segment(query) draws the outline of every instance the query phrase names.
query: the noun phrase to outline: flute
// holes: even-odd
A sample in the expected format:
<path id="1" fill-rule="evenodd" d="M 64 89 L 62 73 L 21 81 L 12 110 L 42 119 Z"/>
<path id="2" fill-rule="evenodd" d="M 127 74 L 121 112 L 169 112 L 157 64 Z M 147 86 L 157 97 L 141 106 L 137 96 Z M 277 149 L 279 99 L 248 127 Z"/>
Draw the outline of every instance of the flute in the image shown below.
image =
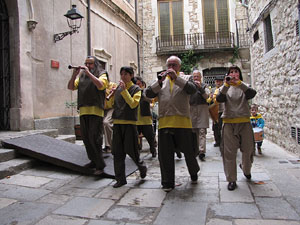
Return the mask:
<path id="1" fill-rule="evenodd" d="M 82 67 L 80 66 L 76 66 L 70 65 L 69 64 L 68 69 L 80 69 Z"/>
<path id="2" fill-rule="evenodd" d="M 111 97 L 114 96 L 114 95 L 116 91 L 120 85 L 120 84 L 114 89 L 112 89 L 110 93 L 108 93 L 110 94 L 106 96 L 106 99 L 107 101 L 110 100 Z"/>

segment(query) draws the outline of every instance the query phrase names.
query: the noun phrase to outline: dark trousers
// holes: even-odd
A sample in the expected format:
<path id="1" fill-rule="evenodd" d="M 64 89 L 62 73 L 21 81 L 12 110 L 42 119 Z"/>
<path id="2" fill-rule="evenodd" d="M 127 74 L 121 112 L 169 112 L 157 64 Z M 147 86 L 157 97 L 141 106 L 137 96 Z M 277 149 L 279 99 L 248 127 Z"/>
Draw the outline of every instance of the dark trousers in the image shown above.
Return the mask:
<path id="1" fill-rule="evenodd" d="M 138 167 L 140 169 L 141 167 L 145 167 L 144 163 L 140 159 L 140 157 L 138 147 L 138 138 L 137 127 L 136 125 L 128 124 L 114 124 L 113 129 L 112 153 L 113 154 L 114 162 L 115 179 L 118 181 L 126 181 L 125 166 L 125 162 L 126 154 L 128 154 L 132 159 Z"/>
<path id="2" fill-rule="evenodd" d="M 86 150 L 89 159 L 96 165 L 96 169 L 103 169 L 106 165 L 103 158 L 102 154 L 103 132 L 103 118 L 99 116 L 93 115 L 82 115 L 84 116 L 80 116 L 80 128 L 82 137 Z"/>
<path id="3" fill-rule="evenodd" d="M 221 134 L 223 122 L 222 121 L 222 117 L 221 119 L 222 112 L 220 112 L 218 118 L 218 122 L 213 122 L 213 128 L 214 138 L 217 145 L 220 145 L 221 141 Z"/>
<path id="4" fill-rule="evenodd" d="M 184 154 L 187 167 L 190 175 L 196 175 L 200 169 L 195 155 L 195 151 L 193 145 L 193 138 L 192 129 L 176 128 L 162 128 L 164 129 L 159 129 L 158 134 L 158 156 L 160 164 L 161 174 L 161 184 L 165 187 L 169 187 L 173 188 L 175 185 L 175 168 L 174 155 L 175 149 L 180 151 Z"/>
<path id="5" fill-rule="evenodd" d="M 154 134 L 152 125 L 138 125 L 137 127 L 139 135 L 140 134 L 142 133 L 148 142 L 148 143 L 150 147 L 150 152 L 152 153 L 156 152 L 155 145 L 154 147 L 155 138 L 155 134 Z"/>

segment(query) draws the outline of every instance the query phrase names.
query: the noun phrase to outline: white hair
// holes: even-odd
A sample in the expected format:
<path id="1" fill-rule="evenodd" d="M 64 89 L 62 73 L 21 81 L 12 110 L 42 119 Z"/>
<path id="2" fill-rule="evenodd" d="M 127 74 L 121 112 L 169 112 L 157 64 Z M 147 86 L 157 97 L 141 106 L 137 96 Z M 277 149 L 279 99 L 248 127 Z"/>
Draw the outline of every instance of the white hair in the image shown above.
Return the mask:
<path id="1" fill-rule="evenodd" d="M 199 73 L 202 81 L 203 79 L 203 75 L 201 71 L 197 69 L 193 70 L 193 73 L 191 74 L 198 73 Z"/>
<path id="2" fill-rule="evenodd" d="M 178 61 L 179 65 L 181 65 L 181 59 L 179 57 L 172 55 L 174 56 L 170 56 L 167 60 L 166 62 L 167 64 L 170 59 L 174 59 Z"/>

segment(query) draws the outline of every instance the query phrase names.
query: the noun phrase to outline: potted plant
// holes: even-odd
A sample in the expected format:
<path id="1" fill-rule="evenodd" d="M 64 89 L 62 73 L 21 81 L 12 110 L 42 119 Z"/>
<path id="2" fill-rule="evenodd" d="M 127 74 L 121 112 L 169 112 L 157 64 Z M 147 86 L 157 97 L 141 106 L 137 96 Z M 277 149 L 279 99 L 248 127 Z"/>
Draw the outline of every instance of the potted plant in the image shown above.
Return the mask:
<path id="1" fill-rule="evenodd" d="M 75 131 L 76 140 L 82 140 L 80 129 L 80 123 L 76 123 L 76 116 L 74 114 L 75 109 L 77 113 L 79 112 L 77 108 L 77 101 L 75 101 L 67 102 L 69 101 L 65 102 L 65 107 L 69 109 L 72 109 L 72 113 L 74 120 L 73 125 L 74 123 L 74 133 Z"/>

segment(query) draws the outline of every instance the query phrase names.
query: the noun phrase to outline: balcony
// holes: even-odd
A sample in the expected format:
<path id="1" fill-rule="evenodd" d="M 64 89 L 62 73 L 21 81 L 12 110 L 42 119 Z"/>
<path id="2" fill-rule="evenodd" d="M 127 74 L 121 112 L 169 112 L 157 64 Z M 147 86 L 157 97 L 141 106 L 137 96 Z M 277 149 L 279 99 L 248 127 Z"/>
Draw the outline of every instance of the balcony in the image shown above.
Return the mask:
<path id="1" fill-rule="evenodd" d="M 195 52 L 200 52 L 225 51 L 232 51 L 235 46 L 234 37 L 234 33 L 230 32 L 215 32 L 213 33 L 204 33 L 186 34 L 178 35 L 162 36 L 156 37 L 156 51 L 157 55 L 166 55 L 183 53 L 192 50 Z"/>

